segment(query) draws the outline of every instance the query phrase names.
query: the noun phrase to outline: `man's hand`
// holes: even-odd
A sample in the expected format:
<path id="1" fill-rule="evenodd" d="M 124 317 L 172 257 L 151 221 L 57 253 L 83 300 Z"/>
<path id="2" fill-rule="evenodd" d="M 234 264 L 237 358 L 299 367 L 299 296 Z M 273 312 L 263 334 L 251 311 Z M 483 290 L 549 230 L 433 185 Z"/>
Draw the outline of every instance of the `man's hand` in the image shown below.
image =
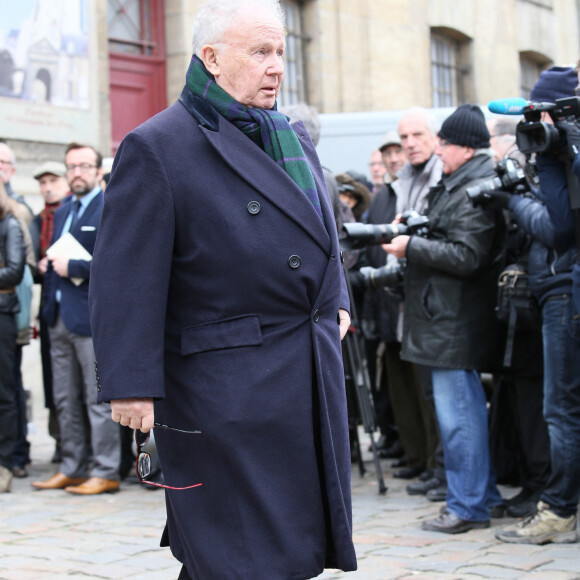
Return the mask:
<path id="1" fill-rule="evenodd" d="M 45 257 L 38 262 L 38 271 L 41 275 L 45 275 L 48 267 L 49 258 Z"/>
<path id="2" fill-rule="evenodd" d="M 567 144 L 567 149 L 570 158 L 573 162 L 580 151 L 580 125 L 575 121 L 571 121 L 561 120 L 556 123 L 556 126 L 566 134 Z"/>
<path id="3" fill-rule="evenodd" d="M 64 278 L 68 278 L 68 262 L 69 262 L 68 258 L 63 257 L 59 256 L 56 256 L 49 259 L 52 265 L 54 271 L 60 276 Z"/>
<path id="4" fill-rule="evenodd" d="M 499 190 L 494 190 L 480 194 L 477 198 L 470 198 L 474 207 L 480 206 L 489 210 L 496 210 L 507 209 L 509 206 L 509 202 L 511 194 L 507 192 Z"/>
<path id="5" fill-rule="evenodd" d="M 138 429 L 145 433 L 154 428 L 154 406 L 152 398 L 135 398 L 133 399 L 121 399 L 111 401 L 111 414 L 113 421 L 136 430 Z"/>
<path id="6" fill-rule="evenodd" d="M 339 317 L 340 337 L 342 341 L 350 326 L 350 317 L 347 311 L 343 309 L 339 309 L 338 315 Z"/>
<path id="7" fill-rule="evenodd" d="M 404 258 L 406 253 L 406 249 L 409 242 L 410 236 L 406 235 L 399 235 L 392 239 L 390 244 L 383 244 L 382 247 L 386 252 L 393 255 L 399 259 Z"/>

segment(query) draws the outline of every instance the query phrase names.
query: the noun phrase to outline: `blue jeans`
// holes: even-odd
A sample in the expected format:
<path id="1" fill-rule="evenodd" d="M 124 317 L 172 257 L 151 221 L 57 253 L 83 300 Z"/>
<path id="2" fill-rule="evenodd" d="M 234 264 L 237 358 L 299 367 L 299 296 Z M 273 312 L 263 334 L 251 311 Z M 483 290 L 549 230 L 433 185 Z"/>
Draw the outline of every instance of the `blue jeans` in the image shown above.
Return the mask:
<path id="1" fill-rule="evenodd" d="M 562 517 L 567 517 L 576 513 L 580 495 L 580 315 L 576 311 L 570 294 L 548 300 L 542 307 L 544 358 L 544 416 L 549 430 L 551 453 L 551 474 L 542 497 L 543 501 L 549 504 L 555 513 Z"/>
<path id="2" fill-rule="evenodd" d="M 449 511 L 463 520 L 478 521 L 488 521 L 490 517 L 488 507 L 503 503 L 496 485 L 495 473 L 491 465 L 488 435 L 488 416 L 485 395 L 479 374 L 473 370 L 432 368 L 434 398 L 444 451 L 448 489 L 447 496 L 447 504 Z"/>

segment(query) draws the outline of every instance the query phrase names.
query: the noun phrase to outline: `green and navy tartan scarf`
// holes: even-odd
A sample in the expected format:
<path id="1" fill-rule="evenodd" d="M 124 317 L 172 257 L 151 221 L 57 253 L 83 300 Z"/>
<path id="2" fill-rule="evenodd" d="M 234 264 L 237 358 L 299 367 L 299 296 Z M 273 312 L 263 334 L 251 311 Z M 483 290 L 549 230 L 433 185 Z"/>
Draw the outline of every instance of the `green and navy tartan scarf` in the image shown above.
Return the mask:
<path id="1" fill-rule="evenodd" d="M 311 170 L 301 145 L 286 116 L 273 109 L 250 108 L 243 106 L 217 85 L 213 76 L 209 73 L 200 59 L 194 54 L 186 76 L 186 84 L 193 93 L 206 101 L 216 110 L 264 150 L 268 156 L 282 168 L 305 194 L 312 204 L 320 218 L 323 220 L 319 197 Z"/>

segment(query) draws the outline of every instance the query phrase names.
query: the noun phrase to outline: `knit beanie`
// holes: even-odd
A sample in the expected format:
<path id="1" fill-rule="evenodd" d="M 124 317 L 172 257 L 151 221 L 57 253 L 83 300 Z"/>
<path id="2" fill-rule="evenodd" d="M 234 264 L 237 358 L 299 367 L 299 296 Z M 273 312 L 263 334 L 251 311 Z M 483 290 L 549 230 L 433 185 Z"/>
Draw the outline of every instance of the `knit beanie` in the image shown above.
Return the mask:
<path id="1" fill-rule="evenodd" d="M 490 148 L 490 135 L 486 125 L 485 118 L 481 110 L 477 105 L 465 104 L 460 106 L 444 121 L 438 134 L 439 137 L 452 144 L 470 147 L 476 149 Z"/>
<path id="2" fill-rule="evenodd" d="M 578 75 L 575 69 L 571 67 L 561 67 L 555 66 L 542 72 L 539 77 L 530 94 L 530 100 L 536 102 L 545 102 L 554 103 L 557 99 L 575 96 L 575 89 L 578 84 Z"/>

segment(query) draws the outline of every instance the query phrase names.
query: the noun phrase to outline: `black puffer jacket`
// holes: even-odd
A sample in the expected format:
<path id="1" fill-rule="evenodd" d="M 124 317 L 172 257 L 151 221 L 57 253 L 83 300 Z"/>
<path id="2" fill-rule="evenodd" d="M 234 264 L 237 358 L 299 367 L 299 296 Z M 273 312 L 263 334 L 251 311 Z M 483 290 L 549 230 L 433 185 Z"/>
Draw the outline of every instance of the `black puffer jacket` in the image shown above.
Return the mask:
<path id="1" fill-rule="evenodd" d="M 428 212 L 430 232 L 428 239 L 412 235 L 406 253 L 408 265 L 405 277 L 405 311 L 402 358 L 418 363 L 436 367 L 460 369 L 492 370 L 500 364 L 499 326 L 494 313 L 498 275 L 502 268 L 506 230 L 505 222 L 501 214 L 474 207 L 465 193 L 467 187 L 495 176 L 492 159 L 486 155 L 477 155 L 450 175 L 444 175 L 440 183 L 430 191 Z"/>
<path id="2" fill-rule="evenodd" d="M 22 278 L 25 264 L 25 254 L 23 236 L 18 220 L 9 213 L 3 220 L 0 220 L 0 312 L 9 313 L 16 313 L 20 311 L 20 306 L 16 293 L 9 291 L 16 287 L 20 282 Z"/>

